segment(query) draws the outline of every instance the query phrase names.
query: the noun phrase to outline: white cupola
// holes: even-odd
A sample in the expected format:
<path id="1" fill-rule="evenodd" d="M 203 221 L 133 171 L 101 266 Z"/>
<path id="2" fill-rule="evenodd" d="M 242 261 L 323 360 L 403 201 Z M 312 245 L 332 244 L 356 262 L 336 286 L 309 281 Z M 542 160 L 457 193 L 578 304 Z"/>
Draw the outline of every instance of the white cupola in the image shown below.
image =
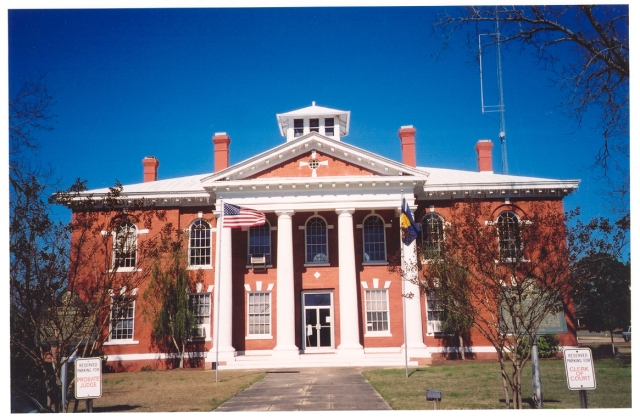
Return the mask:
<path id="1" fill-rule="evenodd" d="M 340 141 L 340 138 L 348 135 L 349 129 L 350 111 L 344 111 L 318 106 L 313 101 L 311 106 L 289 112 L 276 115 L 278 122 L 281 135 L 285 137 L 288 142 L 311 132 L 315 132 L 324 136 Z"/>

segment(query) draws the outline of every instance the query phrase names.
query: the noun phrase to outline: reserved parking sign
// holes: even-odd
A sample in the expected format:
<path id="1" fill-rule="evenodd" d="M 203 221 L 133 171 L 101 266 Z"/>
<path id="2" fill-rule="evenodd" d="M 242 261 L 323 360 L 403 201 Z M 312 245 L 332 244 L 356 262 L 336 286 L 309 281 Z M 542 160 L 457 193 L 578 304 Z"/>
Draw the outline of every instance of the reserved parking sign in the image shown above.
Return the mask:
<path id="1" fill-rule="evenodd" d="M 563 353 L 568 387 L 571 390 L 592 390 L 596 389 L 596 381 L 592 355 L 590 348 L 575 348 L 571 349 L 564 349 Z"/>
<path id="2" fill-rule="evenodd" d="M 101 396 L 102 370 L 101 372 L 102 362 L 101 358 L 78 358 L 75 362 L 75 390 L 76 398 L 79 399 L 100 398 Z"/>

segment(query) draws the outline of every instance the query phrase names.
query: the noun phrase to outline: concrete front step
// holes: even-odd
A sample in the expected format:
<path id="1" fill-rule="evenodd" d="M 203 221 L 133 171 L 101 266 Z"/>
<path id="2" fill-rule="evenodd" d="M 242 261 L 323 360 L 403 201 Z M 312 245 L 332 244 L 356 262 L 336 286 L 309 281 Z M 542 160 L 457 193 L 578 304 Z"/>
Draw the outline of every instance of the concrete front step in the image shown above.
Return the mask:
<path id="1" fill-rule="evenodd" d="M 233 361 L 225 363 L 227 365 L 220 365 L 220 370 L 231 369 L 266 369 L 289 368 L 328 367 L 405 367 L 405 361 L 404 356 L 400 354 L 364 354 L 357 356 L 346 356 L 335 353 L 327 353 L 325 354 L 301 354 L 297 356 L 282 358 L 273 357 L 268 355 L 246 355 L 236 356 Z M 409 360 L 407 365 L 413 367 L 426 364 L 415 360 Z"/>

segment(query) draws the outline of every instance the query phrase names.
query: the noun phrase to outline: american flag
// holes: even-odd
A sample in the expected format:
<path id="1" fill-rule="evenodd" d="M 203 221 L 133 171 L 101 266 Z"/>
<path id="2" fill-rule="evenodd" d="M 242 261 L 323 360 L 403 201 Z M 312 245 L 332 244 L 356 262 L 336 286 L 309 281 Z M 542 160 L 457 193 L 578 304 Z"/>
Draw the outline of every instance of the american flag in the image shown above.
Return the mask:
<path id="1" fill-rule="evenodd" d="M 241 207 L 235 205 L 224 203 L 224 208 L 223 227 L 233 228 L 240 227 L 250 227 L 263 225 L 265 222 L 265 214 L 259 211 Z"/>

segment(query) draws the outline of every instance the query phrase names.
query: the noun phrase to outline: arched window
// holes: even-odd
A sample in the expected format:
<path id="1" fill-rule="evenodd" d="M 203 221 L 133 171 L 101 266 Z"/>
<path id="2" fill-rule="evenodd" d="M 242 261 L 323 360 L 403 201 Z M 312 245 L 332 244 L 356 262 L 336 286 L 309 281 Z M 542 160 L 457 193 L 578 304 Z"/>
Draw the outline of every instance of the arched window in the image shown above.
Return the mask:
<path id="1" fill-rule="evenodd" d="M 442 217 L 436 213 L 427 213 L 422 219 L 421 223 L 422 233 L 422 245 L 426 258 L 439 257 L 442 249 L 442 245 L 444 242 L 444 222 Z"/>
<path id="2" fill-rule="evenodd" d="M 135 268 L 136 264 L 137 236 L 137 229 L 134 223 L 130 221 L 123 221 L 118 226 L 115 233 L 113 245 L 114 249 L 114 268 L 118 269 L 123 268 Z"/>
<path id="3" fill-rule="evenodd" d="M 265 262 L 267 265 L 271 265 L 271 229 L 269 223 L 267 222 L 260 226 L 250 227 L 248 231 L 249 245 L 248 253 L 249 253 L 248 259 L 251 260 L 251 255 L 257 255 L 261 254 L 265 256 Z"/>
<path id="4" fill-rule="evenodd" d="M 386 262 L 385 228 L 383 219 L 377 215 L 370 215 L 363 221 L 363 228 L 364 262 Z"/>
<path id="5" fill-rule="evenodd" d="M 189 251 L 189 266 L 211 266 L 211 226 L 206 220 L 199 218 L 192 222 L 190 228 Z"/>
<path id="6" fill-rule="evenodd" d="M 321 217 L 315 216 L 308 220 L 305 227 L 306 241 L 306 254 L 305 263 L 314 264 L 324 264 L 328 263 L 327 225 L 325 221 Z"/>
<path id="7" fill-rule="evenodd" d="M 498 230 L 500 259 L 504 261 L 516 261 L 520 258 L 519 254 L 521 250 L 520 220 L 513 211 L 505 211 L 500 214 L 497 219 L 496 224 Z"/>

